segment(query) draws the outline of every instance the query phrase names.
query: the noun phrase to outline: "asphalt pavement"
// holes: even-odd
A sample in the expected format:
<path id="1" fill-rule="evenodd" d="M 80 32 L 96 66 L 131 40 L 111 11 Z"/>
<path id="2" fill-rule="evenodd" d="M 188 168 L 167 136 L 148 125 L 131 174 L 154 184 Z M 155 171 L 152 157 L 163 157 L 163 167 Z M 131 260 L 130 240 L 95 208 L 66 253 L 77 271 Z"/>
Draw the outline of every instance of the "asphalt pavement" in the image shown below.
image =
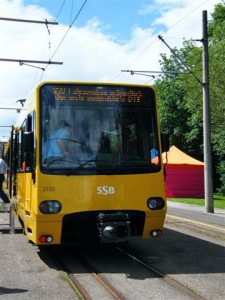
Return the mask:
<path id="1" fill-rule="evenodd" d="M 65 275 L 54 264 L 54 262 L 49 262 L 37 246 L 35 246 L 28 242 L 27 236 L 23 235 L 19 222 L 15 222 L 15 233 L 10 233 L 10 215 L 7 209 L 3 209 L 3 212 L 0 211 L 0 299 L 3 300 L 29 300 L 37 300 L 35 299 L 47 300 L 78 299 L 74 292 L 67 281 Z"/>
<path id="2" fill-rule="evenodd" d="M 175 202 L 169 201 L 167 201 L 168 207 L 167 214 L 177 214 L 182 217 L 187 217 L 187 218 L 196 220 L 203 221 L 218 225 L 225 226 L 225 209 L 220 209 L 214 208 L 214 213 L 206 213 L 206 210 L 204 206 L 194 205 Z"/>
<path id="3" fill-rule="evenodd" d="M 30 300 L 40 299 L 45 300 L 78 299 L 77 296 L 70 286 L 64 273 L 60 271 L 53 261 L 49 261 L 37 246 L 32 245 L 28 240 L 26 236 L 22 234 L 22 229 L 17 220 L 14 225 L 10 217 L 9 208 L 5 208 L 0 210 L 0 295 L 0 299 Z M 183 211 L 191 211 L 199 215 L 207 215 L 204 211 L 204 207 L 186 205 L 169 202 L 168 205 L 168 211 L 171 213 L 175 207 Z M 216 209 L 214 214 L 210 217 L 221 220 L 221 222 L 225 222 L 225 210 L 218 210 Z M 15 228 L 11 228 L 13 224 Z"/>

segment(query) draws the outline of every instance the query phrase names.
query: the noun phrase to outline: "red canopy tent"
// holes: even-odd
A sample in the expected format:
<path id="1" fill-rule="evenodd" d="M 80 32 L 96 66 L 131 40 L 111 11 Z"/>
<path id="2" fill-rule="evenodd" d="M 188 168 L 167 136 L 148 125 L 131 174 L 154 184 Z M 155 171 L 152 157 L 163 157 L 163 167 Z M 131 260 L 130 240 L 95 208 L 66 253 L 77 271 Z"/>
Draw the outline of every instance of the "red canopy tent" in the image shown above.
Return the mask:
<path id="1" fill-rule="evenodd" d="M 166 167 L 166 182 L 165 180 L 166 194 L 167 198 L 204 198 L 204 163 L 195 159 L 188 155 L 183 152 L 176 147 L 172 146 L 167 154 L 168 160 Z M 163 162 L 166 163 L 166 156 L 164 152 Z"/>

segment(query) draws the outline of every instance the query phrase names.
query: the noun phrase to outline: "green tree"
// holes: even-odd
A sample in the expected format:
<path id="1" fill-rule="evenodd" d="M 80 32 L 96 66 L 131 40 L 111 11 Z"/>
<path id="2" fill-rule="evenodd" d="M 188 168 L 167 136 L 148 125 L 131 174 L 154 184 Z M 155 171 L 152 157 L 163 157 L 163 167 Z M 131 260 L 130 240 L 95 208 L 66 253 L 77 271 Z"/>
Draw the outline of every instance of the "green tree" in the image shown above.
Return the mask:
<path id="1" fill-rule="evenodd" d="M 163 70 L 165 72 L 155 83 L 159 100 L 159 108 L 161 120 L 161 127 L 163 131 L 168 130 L 171 136 L 171 144 L 174 144 L 196 158 L 203 160 L 203 118 L 202 120 L 203 105 L 202 86 L 184 67 L 173 53 L 168 57 L 162 53 L 160 62 Z M 216 5 L 212 15 L 213 19 L 209 24 L 209 52 L 210 84 L 211 127 L 212 145 L 214 180 L 214 191 L 218 190 L 225 195 L 225 92 L 225 50 L 225 4 L 223 0 L 220 4 Z M 182 49 L 173 49 L 176 53 L 191 69 L 198 78 L 202 79 L 202 49 L 201 45 L 190 41 L 184 41 Z"/>
<path id="2" fill-rule="evenodd" d="M 225 126 L 225 80 L 224 76 L 225 72 L 225 51 L 224 53 L 225 45 L 225 4 L 223 0 L 220 4 L 216 5 L 213 14 L 212 12 L 213 21 L 209 23 L 209 53 L 210 61 L 209 59 L 210 69 L 210 88 L 211 92 L 210 95 L 211 101 L 212 123 L 212 134 L 213 148 L 215 155 L 215 162 L 219 176 L 220 181 L 219 186 L 219 191 L 225 195 L 225 134 L 224 130 Z"/>
<path id="3" fill-rule="evenodd" d="M 199 159 L 203 159 L 202 142 L 203 144 L 202 127 L 202 88 L 200 84 L 181 63 L 173 53 L 172 53 L 169 59 L 165 55 L 161 55 L 162 59 L 160 62 L 165 73 L 161 78 L 156 81 L 155 85 L 158 92 L 159 102 L 159 107 L 161 122 L 161 126 L 163 130 L 168 130 L 171 137 L 171 143 Z M 191 65 L 193 70 L 198 77 L 201 72 L 200 64 L 201 60 L 201 51 L 192 42 L 184 41 L 184 48 L 178 50 L 174 49 L 179 57 L 189 66 Z"/>

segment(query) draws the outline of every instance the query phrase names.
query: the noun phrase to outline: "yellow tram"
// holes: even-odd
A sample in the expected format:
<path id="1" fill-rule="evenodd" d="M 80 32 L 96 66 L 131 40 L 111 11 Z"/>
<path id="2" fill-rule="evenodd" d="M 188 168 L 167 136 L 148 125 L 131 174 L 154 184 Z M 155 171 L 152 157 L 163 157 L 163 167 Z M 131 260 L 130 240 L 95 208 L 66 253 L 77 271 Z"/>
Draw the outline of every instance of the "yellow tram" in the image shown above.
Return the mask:
<path id="1" fill-rule="evenodd" d="M 119 83 L 83 82 L 59 82 L 49 81 L 39 83 L 26 100 L 26 115 L 12 131 L 10 148 L 11 154 L 7 156 L 12 158 L 11 165 L 13 193 L 16 199 L 16 212 L 19 219 L 29 240 L 38 245 L 65 244 L 90 239 L 111 243 L 123 242 L 133 237 L 149 238 L 161 236 L 166 212 L 166 203 L 164 187 L 164 170 L 161 157 L 162 151 L 168 151 L 168 136 L 160 133 L 155 91 L 151 86 Z"/>

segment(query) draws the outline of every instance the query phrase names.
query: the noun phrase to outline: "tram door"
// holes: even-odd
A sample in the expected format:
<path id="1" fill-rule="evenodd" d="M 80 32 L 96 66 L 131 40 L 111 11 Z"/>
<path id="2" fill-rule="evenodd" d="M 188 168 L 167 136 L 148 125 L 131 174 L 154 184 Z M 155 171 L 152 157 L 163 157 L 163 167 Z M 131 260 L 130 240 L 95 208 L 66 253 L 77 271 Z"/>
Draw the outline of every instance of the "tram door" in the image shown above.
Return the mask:
<path id="1" fill-rule="evenodd" d="M 24 210 L 26 215 L 30 215 L 32 197 L 34 186 L 33 174 L 34 166 L 34 151 L 26 151 L 25 146 L 25 133 L 28 132 L 33 134 L 33 115 L 29 114 L 19 130 L 17 139 L 18 147 L 18 157 L 17 180 L 17 202 L 20 209 Z M 33 146 L 32 144 L 32 148 L 34 148 Z"/>
<path id="2" fill-rule="evenodd" d="M 25 155 L 24 159 L 25 163 L 25 178 L 26 176 L 25 183 L 26 181 L 25 188 L 25 212 L 30 212 L 32 204 L 32 200 L 34 193 L 34 185 L 35 181 L 33 177 L 34 172 L 35 168 L 35 154 L 34 156 L 35 151 L 35 147 L 34 142 L 35 144 L 35 137 L 34 139 L 35 133 L 35 114 L 34 112 L 30 114 L 27 117 L 25 124 L 25 131 L 28 135 L 29 145 L 28 145 L 30 149 L 27 152 L 26 149 L 27 145 L 25 145 L 25 136 L 23 136 L 24 142 L 23 140 L 24 145 Z"/>

